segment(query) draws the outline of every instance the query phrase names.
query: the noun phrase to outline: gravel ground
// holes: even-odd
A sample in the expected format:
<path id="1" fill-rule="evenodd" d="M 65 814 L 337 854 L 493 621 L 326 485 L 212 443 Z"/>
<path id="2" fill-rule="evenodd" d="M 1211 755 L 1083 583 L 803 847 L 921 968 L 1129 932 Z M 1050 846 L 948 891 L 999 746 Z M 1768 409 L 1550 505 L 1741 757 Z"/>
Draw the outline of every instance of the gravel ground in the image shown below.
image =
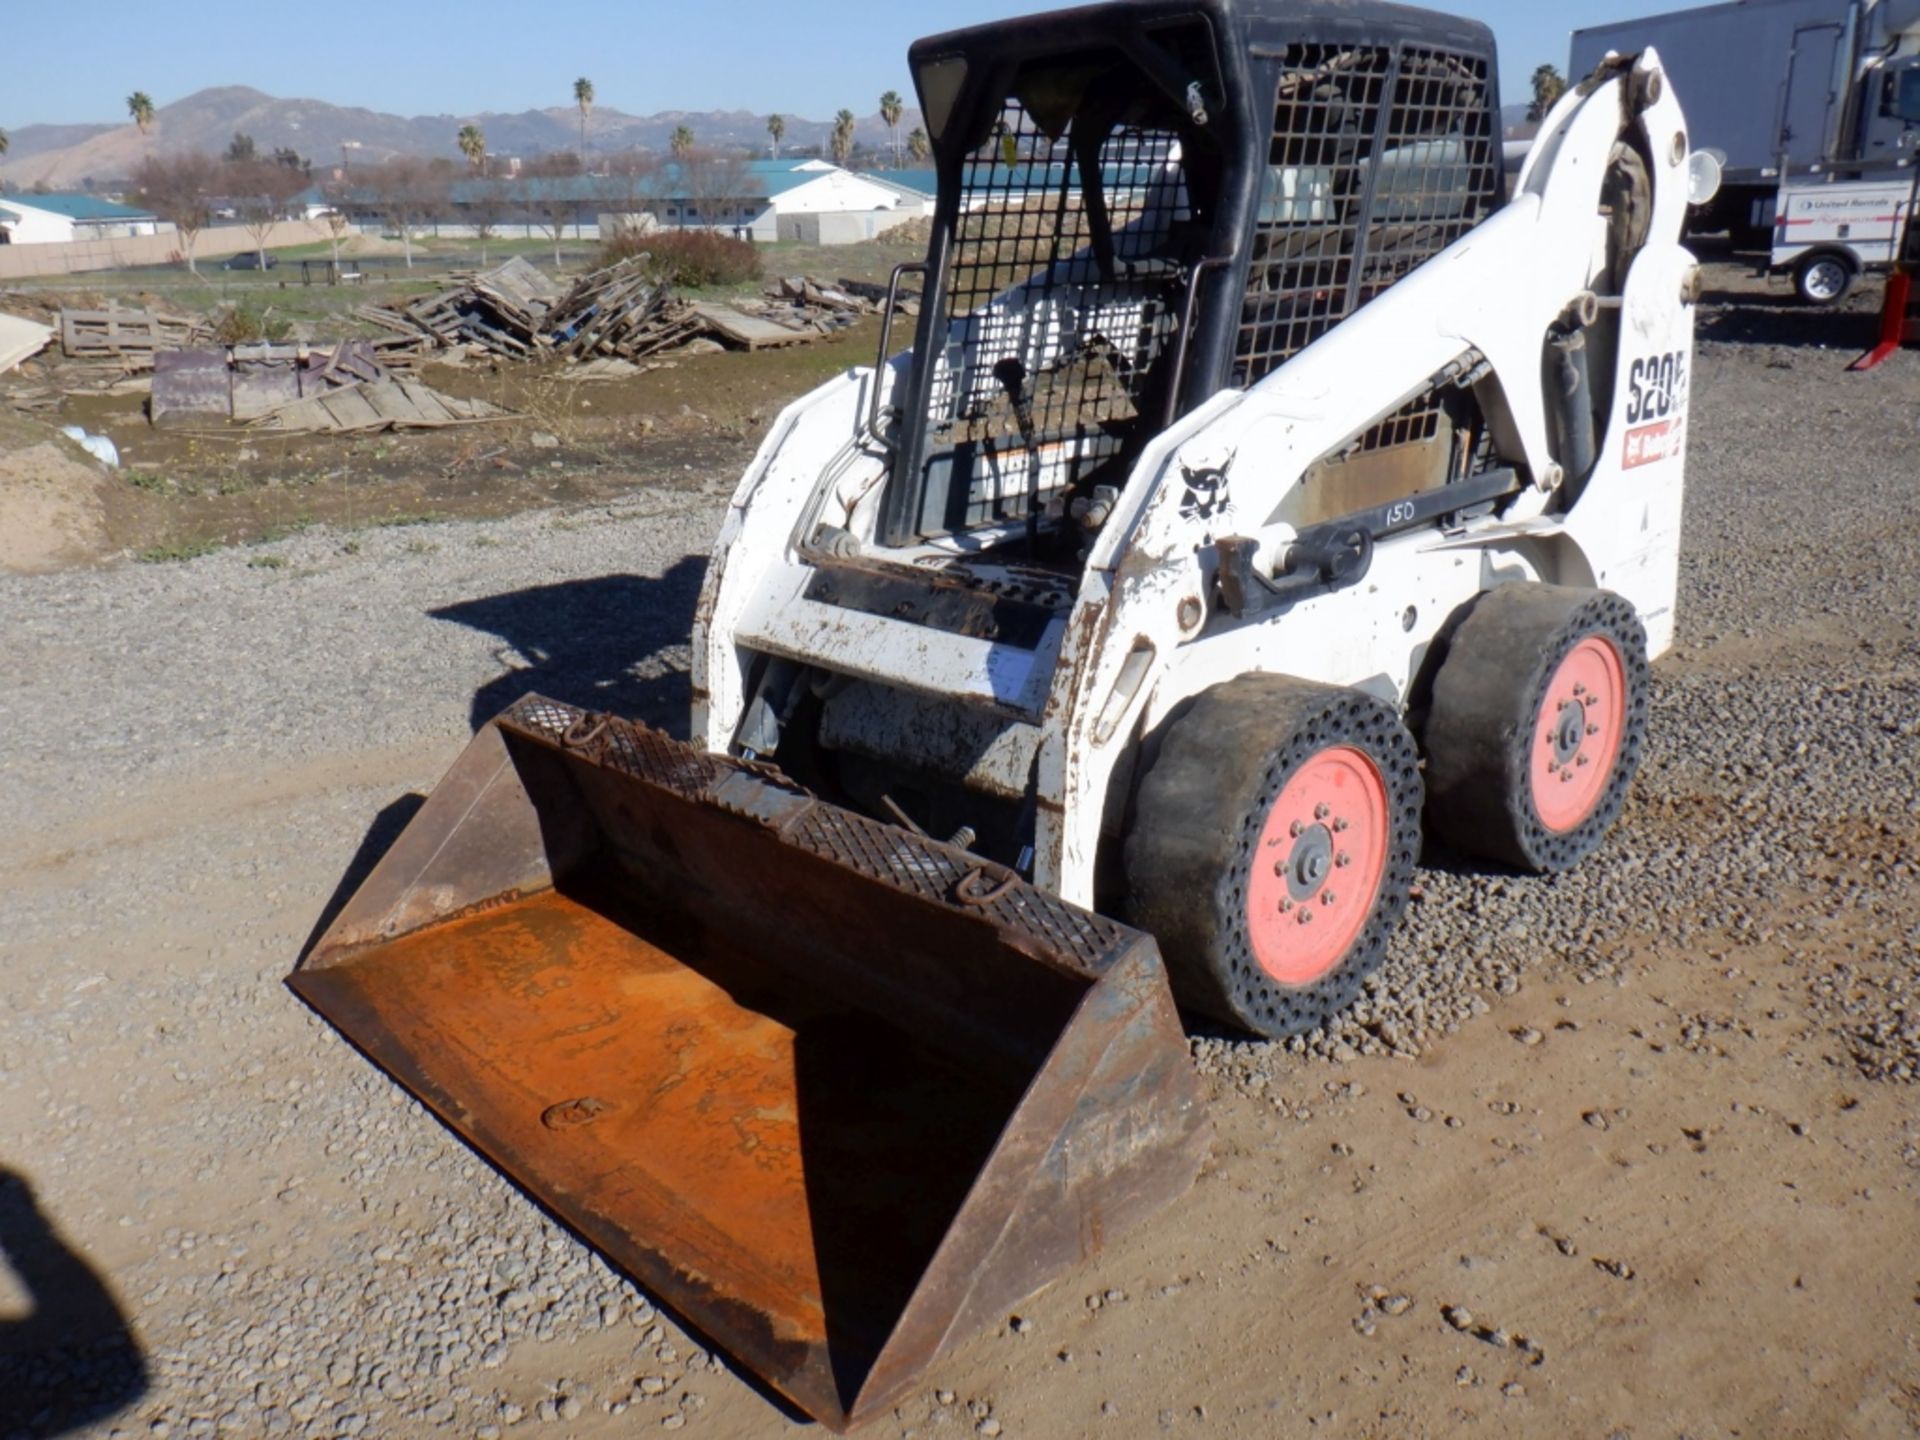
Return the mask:
<path id="1" fill-rule="evenodd" d="M 528 689 L 685 729 L 688 626 L 704 553 L 732 475 L 591 510 L 343 535 L 318 533 L 193 561 L 0 581 L 0 616 L 17 660 L 0 700 L 0 812 L 19 818 L 0 838 L 6 964 L 0 1000 L 0 1234 L 18 1283 L 0 1293 L 2 1435 L 493 1435 L 545 1421 L 582 1435 L 616 1423 L 766 1435 L 797 1428 L 298 1007 L 280 985 L 345 857 L 387 842 L 475 723 Z M 1840 374 L 1862 315 L 1797 317 L 1731 280 L 1706 317 L 1695 382 L 1687 541 L 1677 653 L 1658 667 L 1649 761 L 1614 843 L 1576 874 L 1544 880 L 1429 866 L 1409 920 L 1363 1004 L 1327 1033 L 1285 1046 L 1196 1037 L 1230 1137 L 1260 1114 L 1457 1116 L 1378 1078 L 1382 1055 L 1428 1065 L 1497 1028 L 1534 1047 L 1554 1022 L 1512 997 L 1547 975 L 1601 988 L 1628 986 L 1651 951 L 1682 947 L 1720 974 L 1767 960 L 1802 991 L 1807 1024 L 1783 1041 L 1791 1054 L 1860 1086 L 1920 1079 L 1920 860 L 1920 446 L 1920 358 L 1907 354 L 1870 378 Z M 905 1433 L 1014 1433 L 985 1380 L 903 1415 Z M 1722 1055 L 1752 1017 L 1715 999 L 1674 1014 L 1676 1053 Z M 1202 1425 L 1206 1406 L 1127 1393 L 1124 1362 L 1098 1413 Z M 1187 1277 L 1131 1308 L 1122 1289 L 1094 1290 L 1077 1325 L 1175 1304 Z M 1389 1290 L 1361 1300 L 1356 1336 L 1393 1324 L 1415 1302 Z M 1059 1419 L 1010 1379 L 1034 1433 L 1079 1434 L 1090 1421 Z M 1441 1338 L 1477 1331 L 1421 1304 Z M 1544 1382 L 1514 1377 L 1497 1393 L 1511 1404 Z M 1604 1282 L 1627 1284 L 1633 1267 L 1606 1256 Z"/>

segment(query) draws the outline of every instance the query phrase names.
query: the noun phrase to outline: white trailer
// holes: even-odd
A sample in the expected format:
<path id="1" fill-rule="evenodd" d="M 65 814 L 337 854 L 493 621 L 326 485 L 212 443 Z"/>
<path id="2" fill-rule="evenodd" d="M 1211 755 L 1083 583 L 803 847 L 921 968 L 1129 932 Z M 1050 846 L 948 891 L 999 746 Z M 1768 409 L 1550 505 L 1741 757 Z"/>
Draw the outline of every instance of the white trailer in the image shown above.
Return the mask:
<path id="1" fill-rule="evenodd" d="M 1905 169 L 1892 176 L 1848 182 L 1805 179 L 1784 183 L 1778 192 L 1769 267 L 1773 272 L 1791 274 L 1797 294 L 1807 303 L 1824 306 L 1836 305 L 1849 294 L 1862 273 L 1892 266 L 1914 197 L 1914 172 Z"/>

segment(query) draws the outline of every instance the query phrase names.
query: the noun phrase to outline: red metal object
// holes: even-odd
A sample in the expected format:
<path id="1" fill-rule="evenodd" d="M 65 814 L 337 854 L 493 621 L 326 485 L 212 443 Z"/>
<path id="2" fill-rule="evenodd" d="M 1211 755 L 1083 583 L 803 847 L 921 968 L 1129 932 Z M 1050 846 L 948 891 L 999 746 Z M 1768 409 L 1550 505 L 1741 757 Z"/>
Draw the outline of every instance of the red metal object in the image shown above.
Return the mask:
<path id="1" fill-rule="evenodd" d="M 706 755 L 646 729 L 532 697 L 483 730 L 289 981 L 296 991 L 490 1159 L 715 1343 L 830 1428 L 842 1430 L 893 1406 L 937 1356 L 1186 1191 L 1210 1133 L 1158 953 L 1150 938 L 1037 891 L 960 850 L 824 805 L 772 770 Z"/>
<path id="2" fill-rule="evenodd" d="M 1625 731 L 1627 692 L 1624 661 L 1614 643 L 1603 635 L 1589 635 L 1578 642 L 1556 666 L 1540 705 L 1529 760 L 1530 788 L 1536 812 L 1546 829 L 1561 834 L 1574 829 L 1590 815 L 1608 789 Z"/>
<path id="3" fill-rule="evenodd" d="M 1373 760 L 1357 747 L 1336 745 L 1309 757 L 1288 780 L 1267 815 L 1247 886 L 1248 937 L 1257 963 L 1280 985 L 1305 986 L 1327 975 L 1345 955 L 1370 914 L 1385 869 L 1392 826 L 1386 784 Z"/>
<path id="4" fill-rule="evenodd" d="M 1913 313 L 1911 276 L 1903 269 L 1896 268 L 1888 276 L 1880 319 L 1880 337 L 1874 348 L 1854 362 L 1848 369 L 1855 372 L 1869 371 L 1880 365 L 1904 344 L 1920 341 L 1920 322 Z"/>

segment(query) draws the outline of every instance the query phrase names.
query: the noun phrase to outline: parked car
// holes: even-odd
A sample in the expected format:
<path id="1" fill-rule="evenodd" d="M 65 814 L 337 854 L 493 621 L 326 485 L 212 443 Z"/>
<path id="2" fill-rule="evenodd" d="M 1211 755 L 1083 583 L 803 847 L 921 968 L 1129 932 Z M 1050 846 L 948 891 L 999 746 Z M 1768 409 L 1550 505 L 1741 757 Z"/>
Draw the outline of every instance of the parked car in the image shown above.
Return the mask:
<path id="1" fill-rule="evenodd" d="M 222 268 L 230 270 L 272 269 L 280 263 L 275 256 L 254 251 L 245 251 L 224 260 Z"/>

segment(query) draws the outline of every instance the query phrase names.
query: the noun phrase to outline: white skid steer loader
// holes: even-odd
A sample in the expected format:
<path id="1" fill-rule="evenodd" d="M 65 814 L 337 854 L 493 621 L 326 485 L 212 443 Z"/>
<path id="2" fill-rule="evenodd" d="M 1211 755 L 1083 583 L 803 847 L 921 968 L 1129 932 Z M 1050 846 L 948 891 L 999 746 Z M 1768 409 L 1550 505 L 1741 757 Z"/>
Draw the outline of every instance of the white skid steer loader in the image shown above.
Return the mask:
<path id="1" fill-rule="evenodd" d="M 1672 638 L 1696 268 L 1678 241 L 1692 171 L 1684 123 L 1653 53 L 1611 61 L 1558 103 L 1504 205 L 1495 62 L 1486 28 L 1372 0 L 1124 0 L 925 40 L 911 54 L 941 183 L 922 278 L 913 350 L 832 382 L 782 414 L 730 506 L 698 609 L 693 747 L 620 719 L 529 696 L 485 728 L 300 963 L 292 987 L 485 1154 L 765 1382 L 837 1430 L 889 1412 L 942 1352 L 1186 1190 L 1210 1134 L 1173 1001 L 1269 1036 L 1299 1032 L 1350 1001 L 1400 915 L 1423 834 L 1525 869 L 1574 865 L 1614 822 L 1642 750 L 1650 661 Z"/>
<path id="2" fill-rule="evenodd" d="M 923 281 L 913 350 L 829 384 L 782 415 L 731 503 L 700 605 L 695 637 L 695 737 L 714 752 L 768 759 L 840 803 L 950 837 L 1069 901 L 1126 918 L 1156 935 L 1183 1003 L 1268 1036 L 1308 1029 L 1353 999 L 1401 913 L 1424 828 L 1453 847 L 1527 869 L 1564 869 L 1593 849 L 1617 815 L 1643 748 L 1649 662 L 1672 637 L 1696 266 L 1678 242 L 1692 170 L 1685 124 L 1653 52 L 1612 62 L 1557 103 L 1504 205 L 1493 41 L 1483 26 L 1389 5 L 1279 0 L 1135 1 L 939 36 L 911 51 L 941 181 L 937 214 Z"/>

